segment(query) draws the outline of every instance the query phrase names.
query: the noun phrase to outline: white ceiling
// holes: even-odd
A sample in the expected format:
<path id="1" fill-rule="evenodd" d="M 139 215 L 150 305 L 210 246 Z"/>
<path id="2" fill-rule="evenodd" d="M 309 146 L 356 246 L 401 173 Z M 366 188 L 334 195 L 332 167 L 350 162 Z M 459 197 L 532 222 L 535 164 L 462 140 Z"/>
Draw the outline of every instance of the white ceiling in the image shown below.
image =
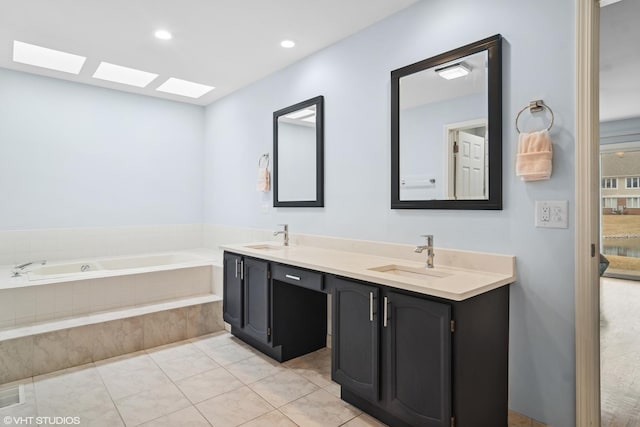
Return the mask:
<path id="1" fill-rule="evenodd" d="M 180 0 L 0 0 L 0 67 L 200 105 L 205 105 L 289 65 L 414 3 L 418 0 Z M 12 62 L 13 39 L 88 57 L 80 75 L 73 75 Z M 137 88 L 91 78 L 100 61 L 160 74 L 147 88 Z M 217 87 L 197 100 L 155 91 L 169 76 Z M 152 33 L 160 27 L 174 33 L 171 41 L 157 40 Z M 284 39 L 295 40 L 296 48 L 284 49 L 279 44 Z"/>
<path id="2" fill-rule="evenodd" d="M 637 22 L 640 18 L 640 0 L 622 0 L 601 8 L 600 55 L 600 121 L 606 121 L 636 117 L 640 117 L 640 26 Z"/>

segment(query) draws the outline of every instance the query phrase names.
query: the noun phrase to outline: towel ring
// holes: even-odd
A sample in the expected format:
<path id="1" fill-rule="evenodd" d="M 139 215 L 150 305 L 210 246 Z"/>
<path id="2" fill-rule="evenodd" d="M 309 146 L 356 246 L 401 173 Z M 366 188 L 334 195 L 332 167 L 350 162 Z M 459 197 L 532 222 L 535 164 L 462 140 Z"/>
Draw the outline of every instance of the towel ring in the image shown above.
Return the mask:
<path id="1" fill-rule="evenodd" d="M 550 112 L 551 116 L 551 121 L 549 125 L 545 131 L 549 131 L 552 127 L 554 123 L 554 114 L 551 108 L 545 104 L 544 104 L 543 100 L 536 100 L 530 102 L 528 106 L 523 107 L 518 113 L 515 120 L 515 126 L 518 133 L 522 133 L 518 126 L 518 121 L 521 115 L 524 111 L 528 109 L 532 113 L 541 111 L 546 108 Z"/>
<path id="2" fill-rule="evenodd" d="M 264 153 L 266 154 L 261 155 L 258 162 L 258 166 L 260 167 L 268 167 L 269 165 L 270 158 L 268 153 Z M 266 162 L 263 166 L 263 160 L 266 160 Z"/>

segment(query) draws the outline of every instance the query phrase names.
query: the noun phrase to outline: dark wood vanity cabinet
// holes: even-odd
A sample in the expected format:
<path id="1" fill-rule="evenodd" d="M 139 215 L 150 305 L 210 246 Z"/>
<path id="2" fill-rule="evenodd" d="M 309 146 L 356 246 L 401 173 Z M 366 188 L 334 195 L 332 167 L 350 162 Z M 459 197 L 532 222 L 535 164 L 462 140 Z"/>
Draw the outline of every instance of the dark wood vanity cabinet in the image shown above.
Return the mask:
<path id="1" fill-rule="evenodd" d="M 323 275 L 317 272 L 283 265 L 251 257 L 224 252 L 223 319 L 231 325 L 232 334 L 273 358 L 282 362 L 325 347 L 327 332 L 327 295 L 320 292 L 323 288 Z"/>
<path id="2" fill-rule="evenodd" d="M 269 278 L 269 262 L 233 254 L 224 253 L 224 278 L 223 289 L 224 293 L 223 306 L 223 319 L 234 328 L 240 329 L 253 338 L 261 342 L 268 342 L 270 338 L 270 306 L 269 301 L 271 292 Z"/>
<path id="3" fill-rule="evenodd" d="M 271 286 L 269 279 L 269 263 L 265 261 L 249 258 L 245 258 L 242 263 L 243 270 L 244 290 L 244 331 L 255 339 L 265 343 L 269 342 L 271 334 L 270 317 L 270 310 L 271 306 L 270 302 Z"/>
<path id="4" fill-rule="evenodd" d="M 413 426 L 450 426 L 451 416 L 451 309 L 450 305 L 388 291 L 383 294 L 382 305 L 387 307 L 387 317 L 382 319 L 382 372 L 384 372 L 384 387 L 382 399 L 388 412 Z"/>
<path id="5" fill-rule="evenodd" d="M 223 274 L 224 278 L 223 283 L 223 319 L 233 327 L 239 328 L 243 328 L 243 314 L 242 310 L 244 304 L 243 300 L 244 296 L 242 275 L 241 271 L 242 261 L 242 256 L 225 252 L 223 259 Z"/>
<path id="6" fill-rule="evenodd" d="M 341 398 L 393 427 L 485 427 L 507 427 L 509 288 L 504 286 L 461 301 L 450 300 L 225 252 L 224 259 L 224 320 L 230 323 L 233 334 L 268 355 L 281 362 L 325 347 L 327 330 L 326 293 L 332 293 L 332 379 L 341 385 Z"/>
<path id="7" fill-rule="evenodd" d="M 343 386 L 370 400 L 377 400 L 379 396 L 379 379 L 380 375 L 379 364 L 379 312 L 378 307 L 379 291 L 377 287 L 365 285 L 334 277 L 328 277 L 332 291 L 332 379 Z"/>
<path id="8" fill-rule="evenodd" d="M 336 277 L 329 277 L 333 291 L 332 352 L 332 379 L 340 384 L 345 392 L 364 398 L 393 416 L 413 426 L 449 426 L 451 419 L 451 331 L 451 311 L 448 305 Z M 382 420 L 390 423 L 390 418 Z"/>
<path id="9" fill-rule="evenodd" d="M 451 301 L 405 291 L 327 275 L 326 281 L 333 294 L 332 309 L 332 379 L 340 384 L 342 398 L 392 426 L 403 427 L 493 426 L 507 427 L 508 341 L 508 287 L 502 287 L 463 301 Z"/>

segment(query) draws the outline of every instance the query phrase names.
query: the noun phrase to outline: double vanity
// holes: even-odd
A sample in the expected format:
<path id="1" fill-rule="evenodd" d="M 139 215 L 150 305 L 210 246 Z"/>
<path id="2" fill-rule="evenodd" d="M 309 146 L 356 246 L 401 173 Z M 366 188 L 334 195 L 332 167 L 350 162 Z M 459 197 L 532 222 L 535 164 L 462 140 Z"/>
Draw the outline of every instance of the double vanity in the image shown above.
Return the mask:
<path id="1" fill-rule="evenodd" d="M 232 334 L 277 360 L 282 362 L 325 347 L 327 339 L 327 294 L 331 294 L 332 379 L 341 385 L 341 398 L 393 426 L 507 426 L 509 298 L 509 284 L 515 282 L 515 259 L 511 256 L 437 249 L 435 268 L 426 268 L 425 255 L 415 254 L 411 245 L 393 245 L 395 252 L 381 249 L 361 252 L 311 246 L 285 246 L 270 242 L 224 246 L 224 320 L 230 324 Z"/>
<path id="2" fill-rule="evenodd" d="M 341 398 L 392 426 L 463 427 L 478 426 L 507 427 L 509 304 L 509 284 L 515 281 L 514 257 L 439 249 L 434 264 L 432 239 L 424 246 L 345 242 L 341 245 L 277 245 L 272 242 L 224 246 L 224 320 L 229 323 L 233 334 L 280 362 L 323 348 L 327 341 L 327 295 L 331 294 L 332 379 L 341 385 Z M 392 71 L 390 78 L 391 148 L 391 209 L 502 209 L 502 37 L 498 34 Z M 273 207 L 324 207 L 324 96 L 318 96 L 273 112 Z M 282 232 L 287 243 L 288 230 Z"/>

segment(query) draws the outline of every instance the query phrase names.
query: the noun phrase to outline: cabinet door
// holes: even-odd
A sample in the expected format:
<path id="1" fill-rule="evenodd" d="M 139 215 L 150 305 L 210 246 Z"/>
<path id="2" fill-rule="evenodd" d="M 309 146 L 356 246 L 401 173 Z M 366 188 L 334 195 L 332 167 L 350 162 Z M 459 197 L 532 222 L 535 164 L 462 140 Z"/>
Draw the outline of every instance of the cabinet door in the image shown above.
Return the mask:
<path id="1" fill-rule="evenodd" d="M 269 268 L 269 262 L 250 258 L 245 258 L 243 263 L 244 271 L 243 275 L 244 281 L 244 331 L 253 337 L 263 342 L 268 342 L 270 338 L 270 286 L 268 274 Z"/>
<path id="2" fill-rule="evenodd" d="M 241 328 L 243 319 L 242 313 L 243 303 L 243 292 L 241 266 L 242 257 L 225 252 L 223 268 L 224 273 L 223 288 L 223 317 L 226 322 L 237 328 Z"/>
<path id="3" fill-rule="evenodd" d="M 388 411 L 412 426 L 444 427 L 450 425 L 451 419 L 451 306 L 390 291 L 383 295 L 382 308 L 387 317 L 383 322 L 383 345 L 385 381 L 385 405 Z"/>
<path id="4" fill-rule="evenodd" d="M 378 305 L 379 288 L 336 278 L 330 278 L 330 285 L 333 290 L 332 301 L 332 348 L 332 379 L 347 389 L 371 401 L 377 401 L 379 397 L 379 326 Z"/>

